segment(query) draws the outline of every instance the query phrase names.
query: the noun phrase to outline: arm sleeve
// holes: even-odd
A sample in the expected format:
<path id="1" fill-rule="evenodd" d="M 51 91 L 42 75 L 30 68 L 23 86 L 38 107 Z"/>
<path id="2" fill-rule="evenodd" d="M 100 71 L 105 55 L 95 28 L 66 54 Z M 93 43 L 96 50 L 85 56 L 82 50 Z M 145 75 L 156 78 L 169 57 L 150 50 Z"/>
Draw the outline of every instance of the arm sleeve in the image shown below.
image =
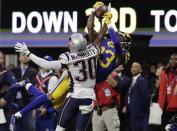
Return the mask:
<path id="1" fill-rule="evenodd" d="M 119 38 L 117 34 L 111 26 L 108 26 L 108 30 L 110 37 L 114 44 L 117 52 L 117 54 L 122 54 L 122 50 L 120 45 Z"/>
<path id="2" fill-rule="evenodd" d="M 30 54 L 29 58 L 36 64 L 41 67 L 47 70 L 51 70 L 50 69 L 54 70 L 61 69 L 61 64 L 59 60 L 52 61 L 48 61 L 37 56 L 33 54 Z"/>

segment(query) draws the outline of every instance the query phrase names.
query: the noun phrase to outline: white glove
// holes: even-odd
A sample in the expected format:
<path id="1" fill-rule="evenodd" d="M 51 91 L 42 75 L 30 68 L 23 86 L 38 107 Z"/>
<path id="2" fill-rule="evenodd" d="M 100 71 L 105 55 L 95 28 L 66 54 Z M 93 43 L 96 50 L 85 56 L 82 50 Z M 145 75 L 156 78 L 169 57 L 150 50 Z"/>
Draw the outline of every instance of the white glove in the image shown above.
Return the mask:
<path id="1" fill-rule="evenodd" d="M 27 55 L 28 57 L 30 53 L 30 52 L 27 47 L 25 43 L 24 42 L 22 43 L 18 43 L 18 41 L 16 45 L 15 43 L 15 47 L 14 47 L 16 52 L 23 53 Z"/>
<path id="2" fill-rule="evenodd" d="M 16 112 L 15 115 L 16 118 L 22 118 L 22 114 L 20 112 Z"/>

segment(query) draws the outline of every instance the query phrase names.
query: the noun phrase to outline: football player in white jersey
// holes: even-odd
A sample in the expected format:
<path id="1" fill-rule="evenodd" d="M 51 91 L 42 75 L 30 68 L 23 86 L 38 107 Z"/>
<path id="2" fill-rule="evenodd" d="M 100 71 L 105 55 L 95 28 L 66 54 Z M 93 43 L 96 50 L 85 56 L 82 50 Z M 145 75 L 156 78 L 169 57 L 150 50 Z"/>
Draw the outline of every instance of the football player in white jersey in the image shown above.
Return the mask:
<path id="1" fill-rule="evenodd" d="M 96 64 L 96 57 L 99 52 L 99 49 L 93 44 L 86 46 L 82 50 L 78 52 L 74 50 L 73 53 L 66 53 L 61 55 L 59 59 L 62 64 L 67 66 L 70 79 L 70 88 L 73 88 L 74 93 L 73 91 L 72 97 L 77 98 L 89 98 L 94 99 L 95 97 L 93 88 L 95 84 L 95 80 Z M 73 45 L 71 42 L 69 46 L 71 46 Z M 87 42 L 85 41 L 84 43 L 86 44 Z M 74 39 L 73 40 L 74 42 Z"/>
<path id="2" fill-rule="evenodd" d="M 47 61 L 31 53 L 28 49 L 25 43 L 17 43 L 15 46 L 16 52 L 20 52 L 24 53 L 29 56 L 30 59 L 35 63 L 41 67 L 45 69 L 56 69 L 67 68 L 68 70 L 68 75 L 70 79 L 70 88 L 73 88 L 73 92 L 68 100 L 63 107 L 63 110 L 61 116 L 59 125 L 60 125 L 59 129 L 58 130 L 64 131 L 68 124 L 71 118 L 76 117 L 77 117 L 77 121 L 76 128 L 78 130 L 85 130 L 87 124 L 91 114 L 92 108 L 93 110 L 92 104 L 92 100 L 95 99 L 95 95 L 94 91 L 96 71 L 96 57 L 98 53 L 99 55 L 99 48 L 95 45 L 100 43 L 104 37 L 106 33 L 106 29 L 103 29 L 100 33 L 96 40 L 94 42 L 96 44 L 92 44 L 87 45 L 87 41 L 86 40 L 83 36 L 82 34 L 78 33 L 73 34 L 69 39 L 69 43 L 68 45 L 70 52 L 64 53 L 60 55 L 59 60 L 53 61 Z M 32 109 L 38 106 L 39 106 L 40 101 L 37 105 L 34 101 L 30 108 L 25 108 L 16 113 L 16 117 L 22 117 L 25 113 L 29 111 L 29 109 Z M 46 100 L 46 95 L 45 98 Z"/>

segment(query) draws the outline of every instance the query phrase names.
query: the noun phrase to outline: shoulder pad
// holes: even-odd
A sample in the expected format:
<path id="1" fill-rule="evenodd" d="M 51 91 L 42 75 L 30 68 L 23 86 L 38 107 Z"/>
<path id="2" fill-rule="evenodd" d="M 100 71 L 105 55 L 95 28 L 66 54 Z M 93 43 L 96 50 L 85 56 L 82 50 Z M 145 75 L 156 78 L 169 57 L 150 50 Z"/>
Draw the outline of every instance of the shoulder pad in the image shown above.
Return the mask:
<path id="1" fill-rule="evenodd" d="M 69 58 L 67 54 L 68 53 L 62 53 L 59 57 L 59 61 L 63 64 L 67 64 L 69 60 Z"/>

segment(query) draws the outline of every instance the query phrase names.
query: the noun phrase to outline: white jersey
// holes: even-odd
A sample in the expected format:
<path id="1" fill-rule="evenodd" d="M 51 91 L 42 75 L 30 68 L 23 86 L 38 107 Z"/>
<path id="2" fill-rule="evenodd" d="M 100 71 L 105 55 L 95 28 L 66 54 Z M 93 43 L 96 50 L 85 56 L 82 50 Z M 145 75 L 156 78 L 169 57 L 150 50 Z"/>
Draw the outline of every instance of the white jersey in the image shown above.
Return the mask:
<path id="1" fill-rule="evenodd" d="M 88 45 L 86 50 L 81 52 L 75 53 L 69 53 L 69 52 L 61 54 L 59 59 L 62 64 L 67 65 L 69 77 L 70 77 L 70 88 L 73 88 L 73 92 L 71 96 L 75 98 L 88 98 L 95 99 L 94 86 L 95 86 L 96 76 L 96 72 L 97 62 L 96 57 L 99 53 L 99 50 L 97 46 L 92 44 Z"/>

